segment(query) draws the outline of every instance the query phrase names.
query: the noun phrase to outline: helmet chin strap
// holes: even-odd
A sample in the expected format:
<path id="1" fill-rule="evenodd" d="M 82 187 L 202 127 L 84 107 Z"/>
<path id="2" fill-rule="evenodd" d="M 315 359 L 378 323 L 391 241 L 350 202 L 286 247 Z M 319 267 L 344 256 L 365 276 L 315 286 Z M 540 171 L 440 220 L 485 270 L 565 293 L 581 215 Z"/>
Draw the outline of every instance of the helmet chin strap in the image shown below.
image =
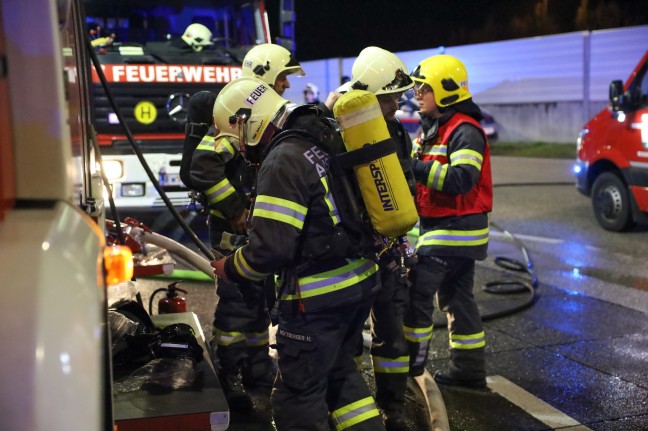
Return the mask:
<path id="1" fill-rule="evenodd" d="M 248 117 L 246 114 L 237 114 L 229 118 L 231 125 L 236 125 L 238 129 L 239 141 L 239 150 L 242 156 L 245 158 L 247 150 L 247 131 L 245 125 L 246 121 Z M 234 119 L 234 124 L 232 124 L 233 122 Z"/>

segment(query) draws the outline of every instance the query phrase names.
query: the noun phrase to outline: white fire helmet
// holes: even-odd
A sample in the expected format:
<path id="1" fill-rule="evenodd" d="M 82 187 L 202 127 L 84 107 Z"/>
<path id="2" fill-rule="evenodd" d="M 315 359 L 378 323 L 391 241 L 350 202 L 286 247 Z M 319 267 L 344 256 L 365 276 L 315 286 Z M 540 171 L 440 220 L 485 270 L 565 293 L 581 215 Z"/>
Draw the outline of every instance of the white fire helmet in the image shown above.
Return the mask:
<path id="1" fill-rule="evenodd" d="M 411 88 L 415 85 L 407 72 L 407 68 L 400 58 L 391 52 L 375 46 L 371 46 L 362 50 L 352 66 L 352 75 L 351 84 L 353 88 L 366 90 L 377 95 L 402 92 Z"/>
<path id="2" fill-rule="evenodd" d="M 221 133 L 238 137 L 242 145 L 255 146 L 262 142 L 267 143 L 277 129 L 281 128 L 287 114 L 287 106 L 290 102 L 271 90 L 270 86 L 262 80 L 251 77 L 237 79 L 230 82 L 219 92 L 214 105 L 213 114 L 215 124 Z"/>
<path id="3" fill-rule="evenodd" d="M 205 47 L 203 46 L 213 45 L 212 38 L 212 32 L 205 26 L 201 24 L 197 23 L 193 23 L 188 26 L 185 31 L 181 37 L 186 43 L 192 47 L 194 51 L 199 52 Z"/>
<path id="4" fill-rule="evenodd" d="M 260 79 L 270 86 L 274 87 L 275 82 L 279 74 L 287 70 L 290 75 L 296 73 L 301 76 L 305 76 L 305 73 L 297 60 L 293 58 L 289 50 L 279 45 L 273 44 L 262 44 L 254 47 L 248 52 L 243 61 L 242 68 L 242 77 L 255 77 Z"/>

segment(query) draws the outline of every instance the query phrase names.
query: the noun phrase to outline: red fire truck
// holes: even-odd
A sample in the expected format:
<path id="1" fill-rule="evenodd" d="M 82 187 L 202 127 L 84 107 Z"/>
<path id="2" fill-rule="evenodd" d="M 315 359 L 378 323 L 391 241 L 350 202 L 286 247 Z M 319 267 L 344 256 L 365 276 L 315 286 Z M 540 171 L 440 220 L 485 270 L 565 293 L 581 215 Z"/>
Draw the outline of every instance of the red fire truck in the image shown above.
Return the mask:
<path id="1" fill-rule="evenodd" d="M 264 1 L 222 0 L 180 0 L 172 2 L 146 2 L 89 0 L 85 2 L 86 24 L 93 36 L 99 62 L 119 111 L 129 128 L 146 161 L 173 205 L 183 206 L 189 203 L 188 192 L 180 181 L 179 172 L 187 113 L 186 106 L 190 96 L 199 91 L 208 90 L 216 93 L 230 81 L 240 77 L 242 60 L 249 49 L 256 44 L 271 42 L 267 15 Z M 136 211 L 162 207 L 164 203 L 134 152 L 97 72 L 93 70 L 91 112 L 109 181 L 113 186 L 116 208 Z M 171 47 L 173 39 L 178 40 L 188 26 L 201 23 L 212 32 L 211 44 L 196 52 L 181 52 Z M 292 10 L 286 10 L 286 3 L 282 2 L 280 17 L 292 16 Z M 279 25 L 285 28 L 287 23 L 282 21 Z"/>
<path id="2" fill-rule="evenodd" d="M 585 125 L 577 141 L 577 160 L 575 167 L 578 191 L 591 197 L 595 217 L 603 228 L 610 231 L 622 231 L 631 228 L 635 223 L 648 223 L 648 50 L 624 84 L 619 80 L 612 81 L 610 85 L 610 106 L 600 112 Z"/>

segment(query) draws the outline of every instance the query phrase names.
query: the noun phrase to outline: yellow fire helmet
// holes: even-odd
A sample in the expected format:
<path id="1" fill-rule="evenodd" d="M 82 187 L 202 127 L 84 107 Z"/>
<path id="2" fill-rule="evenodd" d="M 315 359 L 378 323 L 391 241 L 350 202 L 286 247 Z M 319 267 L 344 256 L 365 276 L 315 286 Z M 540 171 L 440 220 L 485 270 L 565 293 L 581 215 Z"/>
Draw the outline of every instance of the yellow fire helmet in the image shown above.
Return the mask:
<path id="1" fill-rule="evenodd" d="M 219 93 L 214 104 L 213 112 L 214 122 L 220 133 L 238 137 L 242 145 L 255 146 L 262 140 L 266 143 L 271 136 L 264 138 L 266 131 L 271 134 L 282 125 L 280 121 L 285 120 L 285 108 L 289 101 L 283 98 L 270 88 L 268 84 L 257 78 L 250 77 L 237 79 L 227 84 Z"/>
<path id="2" fill-rule="evenodd" d="M 272 44 L 262 44 L 254 47 L 248 52 L 243 61 L 242 68 L 242 77 L 256 77 L 273 87 L 276 79 L 279 74 L 287 70 L 290 75 L 296 73 L 301 76 L 306 76 L 299 62 L 291 55 L 290 51 L 280 45 Z"/>
<path id="3" fill-rule="evenodd" d="M 205 26 L 201 24 L 197 23 L 193 23 L 188 26 L 185 31 L 181 37 L 186 43 L 192 47 L 194 51 L 199 52 L 205 47 L 203 46 L 213 45 L 212 38 L 212 32 Z"/>
<path id="4" fill-rule="evenodd" d="M 352 87 L 356 89 L 362 89 L 378 95 L 401 92 L 411 88 L 415 85 L 407 72 L 407 68 L 400 58 L 391 52 L 375 46 L 371 46 L 362 50 L 352 66 Z"/>
<path id="5" fill-rule="evenodd" d="M 435 55 L 422 61 L 410 75 L 414 81 L 427 84 L 431 86 L 434 93 L 436 104 L 441 107 L 445 107 L 463 101 L 472 97 L 468 89 L 468 78 L 467 71 L 463 63 L 458 59 L 449 55 Z"/>

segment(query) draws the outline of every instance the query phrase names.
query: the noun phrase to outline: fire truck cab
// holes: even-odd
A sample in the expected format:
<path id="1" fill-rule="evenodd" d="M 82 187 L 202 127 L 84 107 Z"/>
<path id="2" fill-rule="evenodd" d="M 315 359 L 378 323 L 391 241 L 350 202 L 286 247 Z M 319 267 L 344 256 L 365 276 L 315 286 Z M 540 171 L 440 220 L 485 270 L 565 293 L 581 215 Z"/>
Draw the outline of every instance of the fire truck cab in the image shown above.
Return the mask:
<path id="1" fill-rule="evenodd" d="M 577 140 L 577 159 L 575 167 L 577 189 L 585 195 L 591 197 L 594 214 L 599 225 L 608 231 L 622 231 L 630 228 L 637 223 L 648 223 L 648 50 L 624 84 L 619 79 L 610 83 L 609 107 L 603 110 L 586 123 Z"/>
<path id="2" fill-rule="evenodd" d="M 91 114 L 116 206 L 125 213 L 149 211 L 162 208 L 165 204 L 141 162 L 143 156 L 168 199 L 176 206 L 185 206 L 190 203 L 188 190 L 180 180 L 179 174 L 189 97 L 195 93 L 205 90 L 217 93 L 229 82 L 241 76 L 241 64 L 246 53 L 254 45 L 271 42 L 264 1 L 222 0 L 179 0 L 172 2 L 147 2 L 87 0 L 85 4 L 87 30 L 91 35 L 102 74 L 93 69 L 91 100 Z M 211 34 L 211 38 L 195 52 L 185 40 L 189 27 L 199 25 Z M 126 123 L 142 155 L 136 153 L 118 117 Z M 107 95 L 106 86 L 112 94 Z"/>

